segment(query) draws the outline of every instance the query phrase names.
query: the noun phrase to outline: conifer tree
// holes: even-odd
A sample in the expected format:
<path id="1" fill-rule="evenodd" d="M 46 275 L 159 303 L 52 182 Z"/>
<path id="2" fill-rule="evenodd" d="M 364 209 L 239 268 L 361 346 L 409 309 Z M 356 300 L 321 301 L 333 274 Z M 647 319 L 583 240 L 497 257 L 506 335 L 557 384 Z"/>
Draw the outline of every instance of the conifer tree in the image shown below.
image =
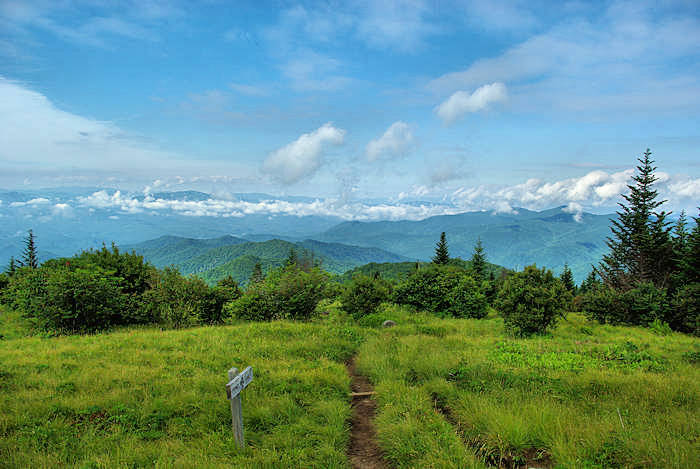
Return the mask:
<path id="1" fill-rule="evenodd" d="M 10 276 L 13 276 L 15 273 L 17 268 L 17 264 L 15 258 L 11 257 L 5 272 Z"/>
<path id="2" fill-rule="evenodd" d="M 572 272 L 567 263 L 565 263 L 563 271 L 560 277 L 560 279 L 566 289 L 573 294 L 577 293 L 576 292 L 576 286 L 574 282 Z"/>
<path id="3" fill-rule="evenodd" d="M 251 276 L 249 280 L 249 286 L 251 286 L 259 283 L 263 281 L 264 280 L 264 276 L 262 270 L 262 268 L 260 262 L 256 262 L 255 266 L 254 264 L 253 270 Z"/>
<path id="4" fill-rule="evenodd" d="M 670 231 L 666 218 L 669 214 L 663 211 L 656 211 L 666 200 L 657 200 L 658 192 L 652 187 L 658 178 L 654 174 L 655 168 L 651 157 L 651 153 L 648 148 L 638 161 L 637 172 L 633 178 L 635 185 L 627 185 L 631 193 L 622 195 L 626 202 L 619 204 L 621 208 L 617 213 L 617 219 L 611 220 L 612 236 L 607 238 L 607 244 L 610 249 L 597 268 L 597 272 L 605 283 L 617 289 L 626 290 L 633 288 L 638 282 L 652 282 L 658 287 L 664 287 L 672 270 Z"/>
<path id="5" fill-rule="evenodd" d="M 449 255 L 445 232 L 441 232 L 440 241 L 436 245 L 435 251 L 435 255 L 432 259 L 433 263 L 440 265 L 444 265 L 448 264 L 449 260 Z"/>
<path id="6" fill-rule="evenodd" d="M 38 260 L 37 251 L 34 238 L 33 231 L 30 229 L 27 236 L 24 241 L 25 245 L 25 249 L 23 250 L 21 262 L 22 266 L 31 268 L 33 269 L 38 267 Z"/>
<path id="7" fill-rule="evenodd" d="M 700 283 L 700 216 L 694 218 L 695 226 L 688 237 L 687 257 L 685 262 L 683 264 L 683 276 L 686 283 Z"/>
<path id="8" fill-rule="evenodd" d="M 579 288 L 580 293 L 586 293 L 592 290 L 600 283 L 597 277 L 595 270 L 592 270 L 584 280 Z"/>
<path id="9" fill-rule="evenodd" d="M 299 260 L 298 255 L 295 248 L 291 247 L 290 250 L 288 257 L 285 262 L 286 267 L 297 266 L 299 262 Z"/>
<path id="10" fill-rule="evenodd" d="M 484 280 L 486 273 L 486 258 L 480 237 L 479 237 L 475 246 L 471 260 L 471 267 L 472 271 L 476 277 L 480 280 Z"/>

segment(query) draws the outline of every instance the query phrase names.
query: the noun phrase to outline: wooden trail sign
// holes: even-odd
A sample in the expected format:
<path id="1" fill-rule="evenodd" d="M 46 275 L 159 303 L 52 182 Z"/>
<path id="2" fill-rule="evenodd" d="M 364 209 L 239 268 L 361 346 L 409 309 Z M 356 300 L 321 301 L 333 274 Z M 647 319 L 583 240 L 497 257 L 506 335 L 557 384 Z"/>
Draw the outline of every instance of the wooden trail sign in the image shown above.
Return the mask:
<path id="1" fill-rule="evenodd" d="M 232 418 L 232 427 L 237 444 L 240 448 L 244 448 L 244 438 L 242 412 L 241 398 L 240 394 L 243 389 L 248 386 L 253 379 L 253 368 L 249 366 L 239 374 L 237 368 L 231 368 L 228 372 L 228 377 L 229 381 L 226 385 L 227 398 L 229 399 L 230 403 Z"/>

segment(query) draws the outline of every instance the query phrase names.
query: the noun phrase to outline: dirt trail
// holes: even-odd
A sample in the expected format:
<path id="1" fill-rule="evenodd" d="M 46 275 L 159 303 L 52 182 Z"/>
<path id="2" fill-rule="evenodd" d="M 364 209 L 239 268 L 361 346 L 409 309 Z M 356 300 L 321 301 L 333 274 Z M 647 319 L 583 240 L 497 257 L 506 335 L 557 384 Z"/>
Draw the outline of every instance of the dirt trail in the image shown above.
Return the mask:
<path id="1" fill-rule="evenodd" d="M 384 460 L 381 451 L 376 442 L 376 433 L 373 425 L 373 421 L 376 411 L 376 404 L 369 395 L 353 396 L 352 403 L 351 438 L 348 454 L 349 460 L 353 469 L 386 469 L 390 467 Z M 352 393 L 367 393 L 373 391 L 372 387 L 368 379 L 364 376 L 357 374 L 354 356 L 347 364 L 347 371 L 351 378 Z"/>

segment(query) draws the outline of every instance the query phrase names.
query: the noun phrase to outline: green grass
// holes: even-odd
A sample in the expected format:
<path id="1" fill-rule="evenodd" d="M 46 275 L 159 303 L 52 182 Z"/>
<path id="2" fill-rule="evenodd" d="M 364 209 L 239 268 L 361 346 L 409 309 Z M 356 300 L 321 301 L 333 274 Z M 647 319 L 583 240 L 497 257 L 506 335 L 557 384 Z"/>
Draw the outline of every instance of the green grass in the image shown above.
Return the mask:
<path id="1" fill-rule="evenodd" d="M 374 382 L 379 410 L 375 421 L 380 446 L 394 467 L 476 468 L 518 465 L 570 468 L 696 467 L 700 456 L 700 340 L 677 333 L 662 335 L 647 329 L 596 325 L 573 313 L 548 336 L 514 340 L 503 333 L 503 322 L 492 312 L 485 320 L 446 320 L 386 304 L 380 312 L 355 323 L 334 304 L 323 303 L 319 309 L 328 313 L 308 323 L 250 323 L 172 331 L 149 328 L 136 328 L 89 336 L 23 337 L 25 324 L 16 314 L 0 309 L 0 467 L 267 467 L 346 468 L 350 418 L 349 380 L 343 362 L 358 353 L 358 369 Z M 230 427 L 230 413 L 224 387 L 228 367 L 253 365 L 256 379 L 242 394 L 247 448 L 237 450 Z M 380 326 L 386 318 L 399 323 L 387 330 Z"/>
<path id="2" fill-rule="evenodd" d="M 344 364 L 358 346 L 360 336 L 355 329 L 282 322 L 173 331 L 131 330 L 102 335 L 3 340 L 0 345 L 0 467 L 18 467 L 347 467 L 346 459 L 349 381 Z M 230 412 L 225 392 L 226 370 L 232 366 L 242 367 L 253 365 L 255 378 L 242 396 L 247 447 L 244 451 L 237 451 L 230 427 Z"/>
<path id="3" fill-rule="evenodd" d="M 377 385 L 379 406 L 377 425 L 383 447 L 396 467 L 470 467 L 475 456 L 482 464 L 524 464 L 566 468 L 651 467 L 695 468 L 700 457 L 700 372 L 696 359 L 700 344 L 697 339 L 680 334 L 661 336 L 640 328 L 599 326 L 572 313 L 550 336 L 514 340 L 503 335 L 501 319 L 414 321 L 407 315 L 401 326 L 383 331 L 360 347 L 358 366 Z M 460 462 L 445 460 L 447 454 L 460 458 Z M 419 452 L 413 448 L 414 441 L 423 442 Z"/>

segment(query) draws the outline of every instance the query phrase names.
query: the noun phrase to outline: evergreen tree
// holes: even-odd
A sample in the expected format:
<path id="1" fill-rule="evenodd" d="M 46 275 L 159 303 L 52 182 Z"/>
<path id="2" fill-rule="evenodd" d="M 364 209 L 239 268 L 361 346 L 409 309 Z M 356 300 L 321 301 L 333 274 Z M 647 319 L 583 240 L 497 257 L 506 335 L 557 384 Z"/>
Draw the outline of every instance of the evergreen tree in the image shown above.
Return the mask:
<path id="1" fill-rule="evenodd" d="M 595 270 L 592 270 L 584 280 L 579 288 L 579 292 L 583 294 L 591 291 L 600 283 L 597 277 Z"/>
<path id="2" fill-rule="evenodd" d="M 449 255 L 445 232 L 441 232 L 440 241 L 436 245 L 435 251 L 435 255 L 432 259 L 432 262 L 439 265 L 447 265 L 449 261 Z"/>
<path id="3" fill-rule="evenodd" d="M 256 262 L 256 263 L 253 268 L 253 270 L 251 276 L 249 280 L 249 286 L 255 285 L 263 281 L 264 280 L 264 276 L 262 270 L 262 268 L 260 262 Z"/>
<path id="4" fill-rule="evenodd" d="M 475 246 L 473 254 L 471 260 L 471 269 L 474 274 L 479 280 L 484 280 L 486 273 L 486 258 L 480 237 L 479 237 Z"/>
<path id="5" fill-rule="evenodd" d="M 565 263 L 563 271 L 560 277 L 561 282 L 567 290 L 573 294 L 577 293 L 576 292 L 576 286 L 574 282 L 572 272 L 567 263 Z"/>
<path id="6" fill-rule="evenodd" d="M 683 264 L 683 277 L 686 283 L 700 283 L 700 216 L 694 218 L 695 226 L 688 237 L 688 243 L 686 260 Z"/>
<path id="7" fill-rule="evenodd" d="M 617 219 L 611 220 L 612 236 L 607 238 L 607 244 L 610 249 L 597 268 L 597 272 L 605 283 L 616 289 L 629 290 L 640 282 L 652 282 L 658 287 L 664 287 L 673 268 L 671 252 L 670 228 L 666 219 L 668 213 L 656 211 L 666 200 L 657 200 L 658 192 L 652 188 L 657 178 L 654 174 L 655 168 L 651 156 L 651 152 L 647 149 L 639 161 L 637 172 L 633 178 L 635 185 L 627 185 L 630 191 L 629 195 L 622 194 L 625 203 L 619 203 L 621 209 L 617 213 Z"/>
<path id="8" fill-rule="evenodd" d="M 285 266 L 289 267 L 298 265 L 299 261 L 298 255 L 295 248 L 291 248 L 288 257 L 285 262 Z"/>
<path id="9" fill-rule="evenodd" d="M 17 265 L 16 261 L 14 257 L 11 257 L 7 267 L 6 269 L 6 273 L 10 276 L 14 275 L 17 269 Z"/>
<path id="10" fill-rule="evenodd" d="M 38 259 L 34 236 L 32 230 L 29 230 L 24 242 L 25 244 L 25 249 L 23 250 L 21 262 L 22 266 L 28 267 L 33 269 L 38 267 Z"/>
<path id="11" fill-rule="evenodd" d="M 673 229 L 673 236 L 672 240 L 673 252 L 674 273 L 671 280 L 671 290 L 675 290 L 687 282 L 685 275 L 687 269 L 687 265 L 690 260 L 690 235 L 687 230 L 687 218 L 683 209 L 680 214 L 678 219 Z"/>

